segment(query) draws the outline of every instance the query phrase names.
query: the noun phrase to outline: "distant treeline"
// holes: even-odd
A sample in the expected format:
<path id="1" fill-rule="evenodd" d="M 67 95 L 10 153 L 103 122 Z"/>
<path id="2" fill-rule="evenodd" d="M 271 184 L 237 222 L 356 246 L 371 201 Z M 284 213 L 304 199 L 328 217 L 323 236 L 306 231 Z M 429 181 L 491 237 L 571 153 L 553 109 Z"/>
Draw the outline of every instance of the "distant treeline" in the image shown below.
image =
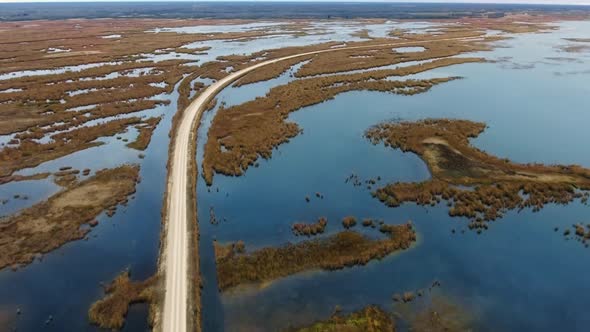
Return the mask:
<path id="1" fill-rule="evenodd" d="M 590 6 L 502 4 L 398 3 L 337 3 L 319 2 L 307 3 L 285 2 L 191 2 L 110 2 L 78 3 L 8 3 L 0 4 L 0 21 L 12 21 L 48 19 L 52 20 L 74 18 L 190 18 L 245 19 L 306 18 L 324 19 L 335 18 L 358 18 L 431 19 L 469 17 L 501 17 L 507 12 L 516 11 L 539 12 L 590 12 Z"/>

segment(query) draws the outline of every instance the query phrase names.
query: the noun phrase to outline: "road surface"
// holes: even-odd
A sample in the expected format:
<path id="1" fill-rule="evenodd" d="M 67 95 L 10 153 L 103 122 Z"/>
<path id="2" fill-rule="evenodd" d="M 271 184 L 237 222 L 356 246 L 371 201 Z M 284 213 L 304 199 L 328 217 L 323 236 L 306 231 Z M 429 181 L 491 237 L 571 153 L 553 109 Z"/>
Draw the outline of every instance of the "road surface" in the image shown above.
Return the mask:
<path id="1" fill-rule="evenodd" d="M 167 230 L 165 238 L 163 257 L 165 284 L 165 295 L 163 307 L 162 327 L 164 332 L 187 332 L 188 321 L 189 280 L 194 280 L 188 275 L 189 267 L 189 238 L 190 234 L 188 224 L 193 221 L 188 219 L 188 209 L 196 207 L 188 204 L 189 190 L 195 190 L 187 186 L 190 167 L 196 157 L 191 153 L 191 132 L 197 129 L 192 125 L 198 120 L 210 101 L 223 89 L 246 74 L 264 66 L 298 57 L 335 51 L 368 48 L 375 48 L 387 46 L 396 47 L 407 45 L 416 44 L 416 40 L 411 42 L 396 42 L 364 46 L 344 47 L 334 48 L 297 54 L 274 59 L 256 64 L 233 73 L 211 85 L 202 92 L 200 96 L 191 103 L 184 112 L 175 136 L 175 141 L 170 173 L 168 179 L 167 213 L 165 219 Z M 466 39 L 470 38 L 459 37 L 426 41 L 420 41 L 417 43 L 433 42 Z"/>

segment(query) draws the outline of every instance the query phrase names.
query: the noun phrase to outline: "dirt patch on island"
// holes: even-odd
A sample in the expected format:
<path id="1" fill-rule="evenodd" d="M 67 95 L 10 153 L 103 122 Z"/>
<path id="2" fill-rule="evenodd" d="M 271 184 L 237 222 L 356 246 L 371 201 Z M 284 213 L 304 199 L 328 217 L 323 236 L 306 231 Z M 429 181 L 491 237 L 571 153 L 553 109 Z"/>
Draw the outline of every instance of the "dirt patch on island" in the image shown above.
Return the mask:
<path id="1" fill-rule="evenodd" d="M 74 57 L 84 55 L 91 55 L 103 53 L 100 51 L 76 51 L 74 52 L 64 52 L 49 54 L 42 56 L 45 58 L 57 58 L 70 57 Z"/>

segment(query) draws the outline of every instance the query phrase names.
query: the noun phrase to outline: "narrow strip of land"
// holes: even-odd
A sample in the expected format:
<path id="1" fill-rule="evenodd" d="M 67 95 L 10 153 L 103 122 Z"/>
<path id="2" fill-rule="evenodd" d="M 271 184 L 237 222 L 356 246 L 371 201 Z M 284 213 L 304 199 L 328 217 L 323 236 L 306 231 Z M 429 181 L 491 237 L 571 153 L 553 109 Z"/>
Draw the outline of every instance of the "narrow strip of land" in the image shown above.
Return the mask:
<path id="1" fill-rule="evenodd" d="M 192 197 L 190 191 L 194 191 L 188 179 L 195 162 L 193 152 L 195 142 L 191 142 L 192 134 L 197 128 L 201 115 L 215 95 L 229 85 L 248 73 L 264 66 L 299 57 L 335 51 L 389 46 L 393 47 L 416 44 L 416 41 L 406 41 L 371 45 L 335 48 L 296 54 L 258 63 L 231 74 L 211 85 L 196 99 L 187 107 L 183 114 L 174 137 L 174 144 L 168 179 L 166 208 L 164 218 L 166 234 L 164 240 L 160 263 L 164 264 L 165 292 L 162 316 L 162 330 L 168 332 L 185 332 L 194 317 L 189 317 L 189 280 L 193 280 L 188 274 L 190 261 L 199 261 L 190 258 L 198 253 L 189 251 L 189 244 L 196 239 L 191 239 L 189 214 L 196 207 L 187 197 Z M 420 41 L 420 43 L 474 39 L 467 37 L 456 37 L 458 38 L 434 39 L 430 41 Z"/>

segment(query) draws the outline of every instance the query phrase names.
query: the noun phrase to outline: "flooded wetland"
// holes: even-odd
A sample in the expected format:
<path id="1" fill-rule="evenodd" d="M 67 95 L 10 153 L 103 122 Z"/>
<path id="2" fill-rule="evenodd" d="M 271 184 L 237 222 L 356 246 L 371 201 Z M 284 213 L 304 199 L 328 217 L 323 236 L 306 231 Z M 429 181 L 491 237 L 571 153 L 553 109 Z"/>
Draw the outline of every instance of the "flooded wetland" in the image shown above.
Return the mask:
<path id="1" fill-rule="evenodd" d="M 188 222 L 188 322 L 189 330 L 223 331 L 584 331 L 590 322 L 585 310 L 590 298 L 585 260 L 590 257 L 590 155 L 586 153 L 589 131 L 590 20 L 587 13 L 512 13 L 501 16 L 422 20 L 356 19 L 91 19 L 0 22 L 0 188 L 0 331 L 166 330 L 167 273 L 175 258 L 166 254 L 174 215 L 170 215 L 174 167 L 186 161 L 174 158 L 181 131 L 192 108 L 221 81 L 236 75 L 201 104 L 189 139 L 186 181 L 188 210 L 181 224 Z"/>

